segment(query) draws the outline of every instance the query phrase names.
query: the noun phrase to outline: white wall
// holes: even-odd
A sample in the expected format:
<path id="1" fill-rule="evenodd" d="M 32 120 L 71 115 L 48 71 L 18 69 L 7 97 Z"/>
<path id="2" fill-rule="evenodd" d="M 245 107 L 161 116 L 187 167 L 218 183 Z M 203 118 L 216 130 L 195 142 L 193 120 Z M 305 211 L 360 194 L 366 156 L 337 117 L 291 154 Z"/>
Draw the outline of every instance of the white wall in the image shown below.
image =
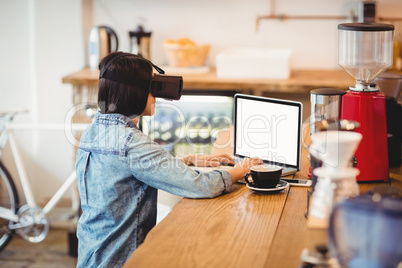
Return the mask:
<path id="1" fill-rule="evenodd" d="M 61 84 L 62 77 L 83 68 L 87 60 L 85 55 L 88 31 L 88 26 L 93 19 L 93 25 L 107 25 L 116 30 L 120 40 L 120 50 L 129 51 L 128 31 L 135 30 L 139 23 L 143 23 L 147 30 L 152 30 L 151 51 L 152 60 L 157 64 L 167 64 L 162 47 L 163 41 L 168 38 L 188 37 L 199 43 L 211 43 L 211 49 L 207 64 L 214 66 L 216 54 L 224 48 L 246 46 L 289 47 L 294 50 L 291 64 L 292 68 L 317 69 L 337 68 L 337 25 L 340 21 L 261 20 L 258 32 L 255 28 L 257 15 L 265 15 L 271 13 L 269 0 L 206 0 L 202 1 L 190 0 L 156 0 L 152 1 L 138 0 L 93 0 L 93 9 L 90 0 L 0 0 L 0 60 L 0 76 L 2 83 L 0 89 L 0 110 L 22 107 L 30 109 L 30 114 L 19 117 L 18 122 L 49 123 L 63 123 L 65 116 L 71 105 L 72 86 Z M 62 132 L 18 132 L 18 138 L 36 195 L 41 199 L 50 196 L 71 171 L 73 164 L 72 147 L 66 140 Z M 333 16 L 346 15 L 350 8 L 356 7 L 356 1 L 348 0 L 276 0 L 276 12 L 291 15 L 329 15 Z M 402 0 L 380 0 L 378 6 L 379 16 L 402 17 Z M 7 149 L 4 158 L 7 165 L 15 172 Z"/>
<path id="2" fill-rule="evenodd" d="M 60 0 L 56 1 L 44 0 L 1 0 L 0 5 L 0 30 L 1 42 L 0 57 L 2 61 L 0 68 L 2 84 L 0 88 L 0 110 L 14 109 L 18 107 L 28 109 L 29 113 L 16 118 L 16 123 L 63 123 L 65 115 L 72 105 L 72 91 L 70 85 L 63 85 L 61 81 L 62 77 L 84 66 L 83 43 L 81 24 L 81 0 Z M 57 188 L 73 169 L 73 147 L 66 141 L 63 131 L 16 131 L 15 134 L 36 196 L 40 202 L 52 195 Z M 15 167 L 10 158 L 10 150 L 8 146 L 3 157 L 12 174 L 16 176 Z"/>
<path id="3" fill-rule="evenodd" d="M 214 66 L 216 54 L 223 49 L 230 47 L 251 46 L 262 47 L 289 47 L 293 49 L 293 54 L 291 64 L 292 68 L 305 69 L 331 69 L 338 68 L 337 57 L 337 25 L 345 21 L 329 20 L 261 20 L 259 30 L 256 32 L 256 21 L 257 15 L 269 15 L 271 6 L 269 0 L 206 0 L 202 1 L 192 0 L 156 0 L 152 1 L 136 0 L 129 1 L 125 0 L 108 1 L 104 0 L 94 0 L 94 25 L 105 24 L 115 29 L 121 42 L 120 50 L 129 51 L 129 41 L 128 32 L 135 30 L 139 23 L 143 23 L 148 31 L 152 31 L 151 48 L 151 59 L 157 64 L 167 64 L 162 45 L 165 39 L 174 38 L 188 37 L 199 43 L 208 43 L 212 45 L 207 64 Z M 313 15 L 344 16 L 348 15 L 351 9 L 357 9 L 359 1 L 353 0 L 276 0 L 276 13 L 290 15 Z M 377 9 L 377 14 L 383 16 L 398 17 L 402 12 L 402 0 L 380 0 Z"/>

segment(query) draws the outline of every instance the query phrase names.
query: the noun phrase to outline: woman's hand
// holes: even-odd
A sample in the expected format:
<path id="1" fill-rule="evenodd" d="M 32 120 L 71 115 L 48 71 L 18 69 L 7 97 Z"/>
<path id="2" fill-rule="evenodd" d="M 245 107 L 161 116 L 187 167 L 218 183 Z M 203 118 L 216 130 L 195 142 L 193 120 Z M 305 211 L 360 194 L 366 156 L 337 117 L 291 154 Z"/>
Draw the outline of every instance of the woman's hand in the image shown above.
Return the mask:
<path id="1" fill-rule="evenodd" d="M 262 164 L 263 162 L 261 159 L 257 158 L 246 158 L 236 164 L 233 169 L 228 170 L 232 178 L 233 183 L 235 183 L 240 179 L 244 177 L 246 173 L 250 171 L 250 167 Z"/>
<path id="2" fill-rule="evenodd" d="M 181 161 L 188 165 L 191 165 L 207 167 L 214 167 L 222 165 L 234 165 L 235 163 L 232 157 L 226 154 L 220 154 L 218 155 L 188 155 L 182 158 Z M 264 163 L 261 159 L 257 158 L 245 158 L 234 166 L 232 169 L 227 170 L 231 176 L 233 183 L 235 183 L 244 177 L 246 173 L 250 171 L 250 167 Z"/>
<path id="3" fill-rule="evenodd" d="M 188 155 L 184 157 L 181 159 L 185 164 L 189 165 L 193 165 L 203 167 L 214 167 L 222 165 L 234 165 L 235 163 L 233 159 L 233 158 L 226 154 L 208 155 L 204 155 L 198 154 L 200 155 Z"/>

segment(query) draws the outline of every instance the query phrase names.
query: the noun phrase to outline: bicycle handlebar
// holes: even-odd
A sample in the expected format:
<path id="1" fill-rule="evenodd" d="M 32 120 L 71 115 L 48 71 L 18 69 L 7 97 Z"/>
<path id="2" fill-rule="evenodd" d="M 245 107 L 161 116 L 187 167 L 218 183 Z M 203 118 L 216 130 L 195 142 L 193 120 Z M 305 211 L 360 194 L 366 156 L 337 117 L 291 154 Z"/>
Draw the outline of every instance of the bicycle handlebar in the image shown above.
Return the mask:
<path id="1" fill-rule="evenodd" d="M 0 111 L 0 118 L 6 118 L 7 121 L 12 121 L 15 115 L 25 113 L 29 112 L 28 111 L 27 109 L 19 109 L 17 110 L 12 110 L 4 111 Z"/>

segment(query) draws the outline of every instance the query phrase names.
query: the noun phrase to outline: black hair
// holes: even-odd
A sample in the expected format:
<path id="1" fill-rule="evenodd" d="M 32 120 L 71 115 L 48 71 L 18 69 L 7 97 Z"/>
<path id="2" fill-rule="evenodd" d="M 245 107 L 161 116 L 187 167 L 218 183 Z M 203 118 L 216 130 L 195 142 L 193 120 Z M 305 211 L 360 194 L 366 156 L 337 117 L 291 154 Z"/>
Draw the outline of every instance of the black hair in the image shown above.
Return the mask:
<path id="1" fill-rule="evenodd" d="M 98 104 L 101 113 L 105 114 L 112 113 L 122 114 L 131 118 L 138 116 L 144 111 L 146 106 L 149 92 L 149 88 L 142 88 L 112 81 L 102 78 L 99 79 Z M 134 79 L 145 80 L 150 81 L 152 78 L 153 68 L 150 62 L 139 55 L 124 53 L 125 55 L 115 59 L 108 68 L 109 71 L 116 72 Z M 101 70 L 111 58 L 124 52 L 113 52 L 102 59 L 99 64 L 99 69 Z"/>

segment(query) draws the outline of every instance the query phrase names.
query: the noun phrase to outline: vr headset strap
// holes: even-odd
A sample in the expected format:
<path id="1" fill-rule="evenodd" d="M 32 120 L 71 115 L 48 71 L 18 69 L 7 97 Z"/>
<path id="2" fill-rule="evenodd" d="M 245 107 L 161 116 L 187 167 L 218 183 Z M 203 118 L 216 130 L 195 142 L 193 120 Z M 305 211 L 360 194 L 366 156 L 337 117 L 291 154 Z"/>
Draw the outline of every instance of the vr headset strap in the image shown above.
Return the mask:
<path id="1" fill-rule="evenodd" d="M 104 75 L 104 74 L 108 69 L 111 63 L 115 60 L 119 58 L 125 56 L 130 55 L 132 54 L 127 53 L 124 53 L 116 55 L 110 59 L 109 60 L 106 64 L 102 69 L 100 72 L 99 77 L 100 78 L 105 78 Z"/>
<path id="2" fill-rule="evenodd" d="M 126 56 L 133 55 L 128 53 L 127 53 L 123 53 L 115 56 L 110 59 L 102 69 L 99 74 L 99 78 L 103 78 L 117 83 L 120 83 L 137 87 L 149 90 L 150 81 L 137 79 L 133 79 L 132 77 L 116 72 L 115 72 L 108 70 L 109 67 L 112 62 L 121 57 Z"/>
<path id="3" fill-rule="evenodd" d="M 149 90 L 150 81 L 137 79 L 135 78 L 133 79 L 132 77 L 115 72 L 109 71 L 107 71 L 103 76 L 102 78 L 112 81 L 117 82 L 115 83 L 120 83 L 141 88 L 144 89 Z"/>

